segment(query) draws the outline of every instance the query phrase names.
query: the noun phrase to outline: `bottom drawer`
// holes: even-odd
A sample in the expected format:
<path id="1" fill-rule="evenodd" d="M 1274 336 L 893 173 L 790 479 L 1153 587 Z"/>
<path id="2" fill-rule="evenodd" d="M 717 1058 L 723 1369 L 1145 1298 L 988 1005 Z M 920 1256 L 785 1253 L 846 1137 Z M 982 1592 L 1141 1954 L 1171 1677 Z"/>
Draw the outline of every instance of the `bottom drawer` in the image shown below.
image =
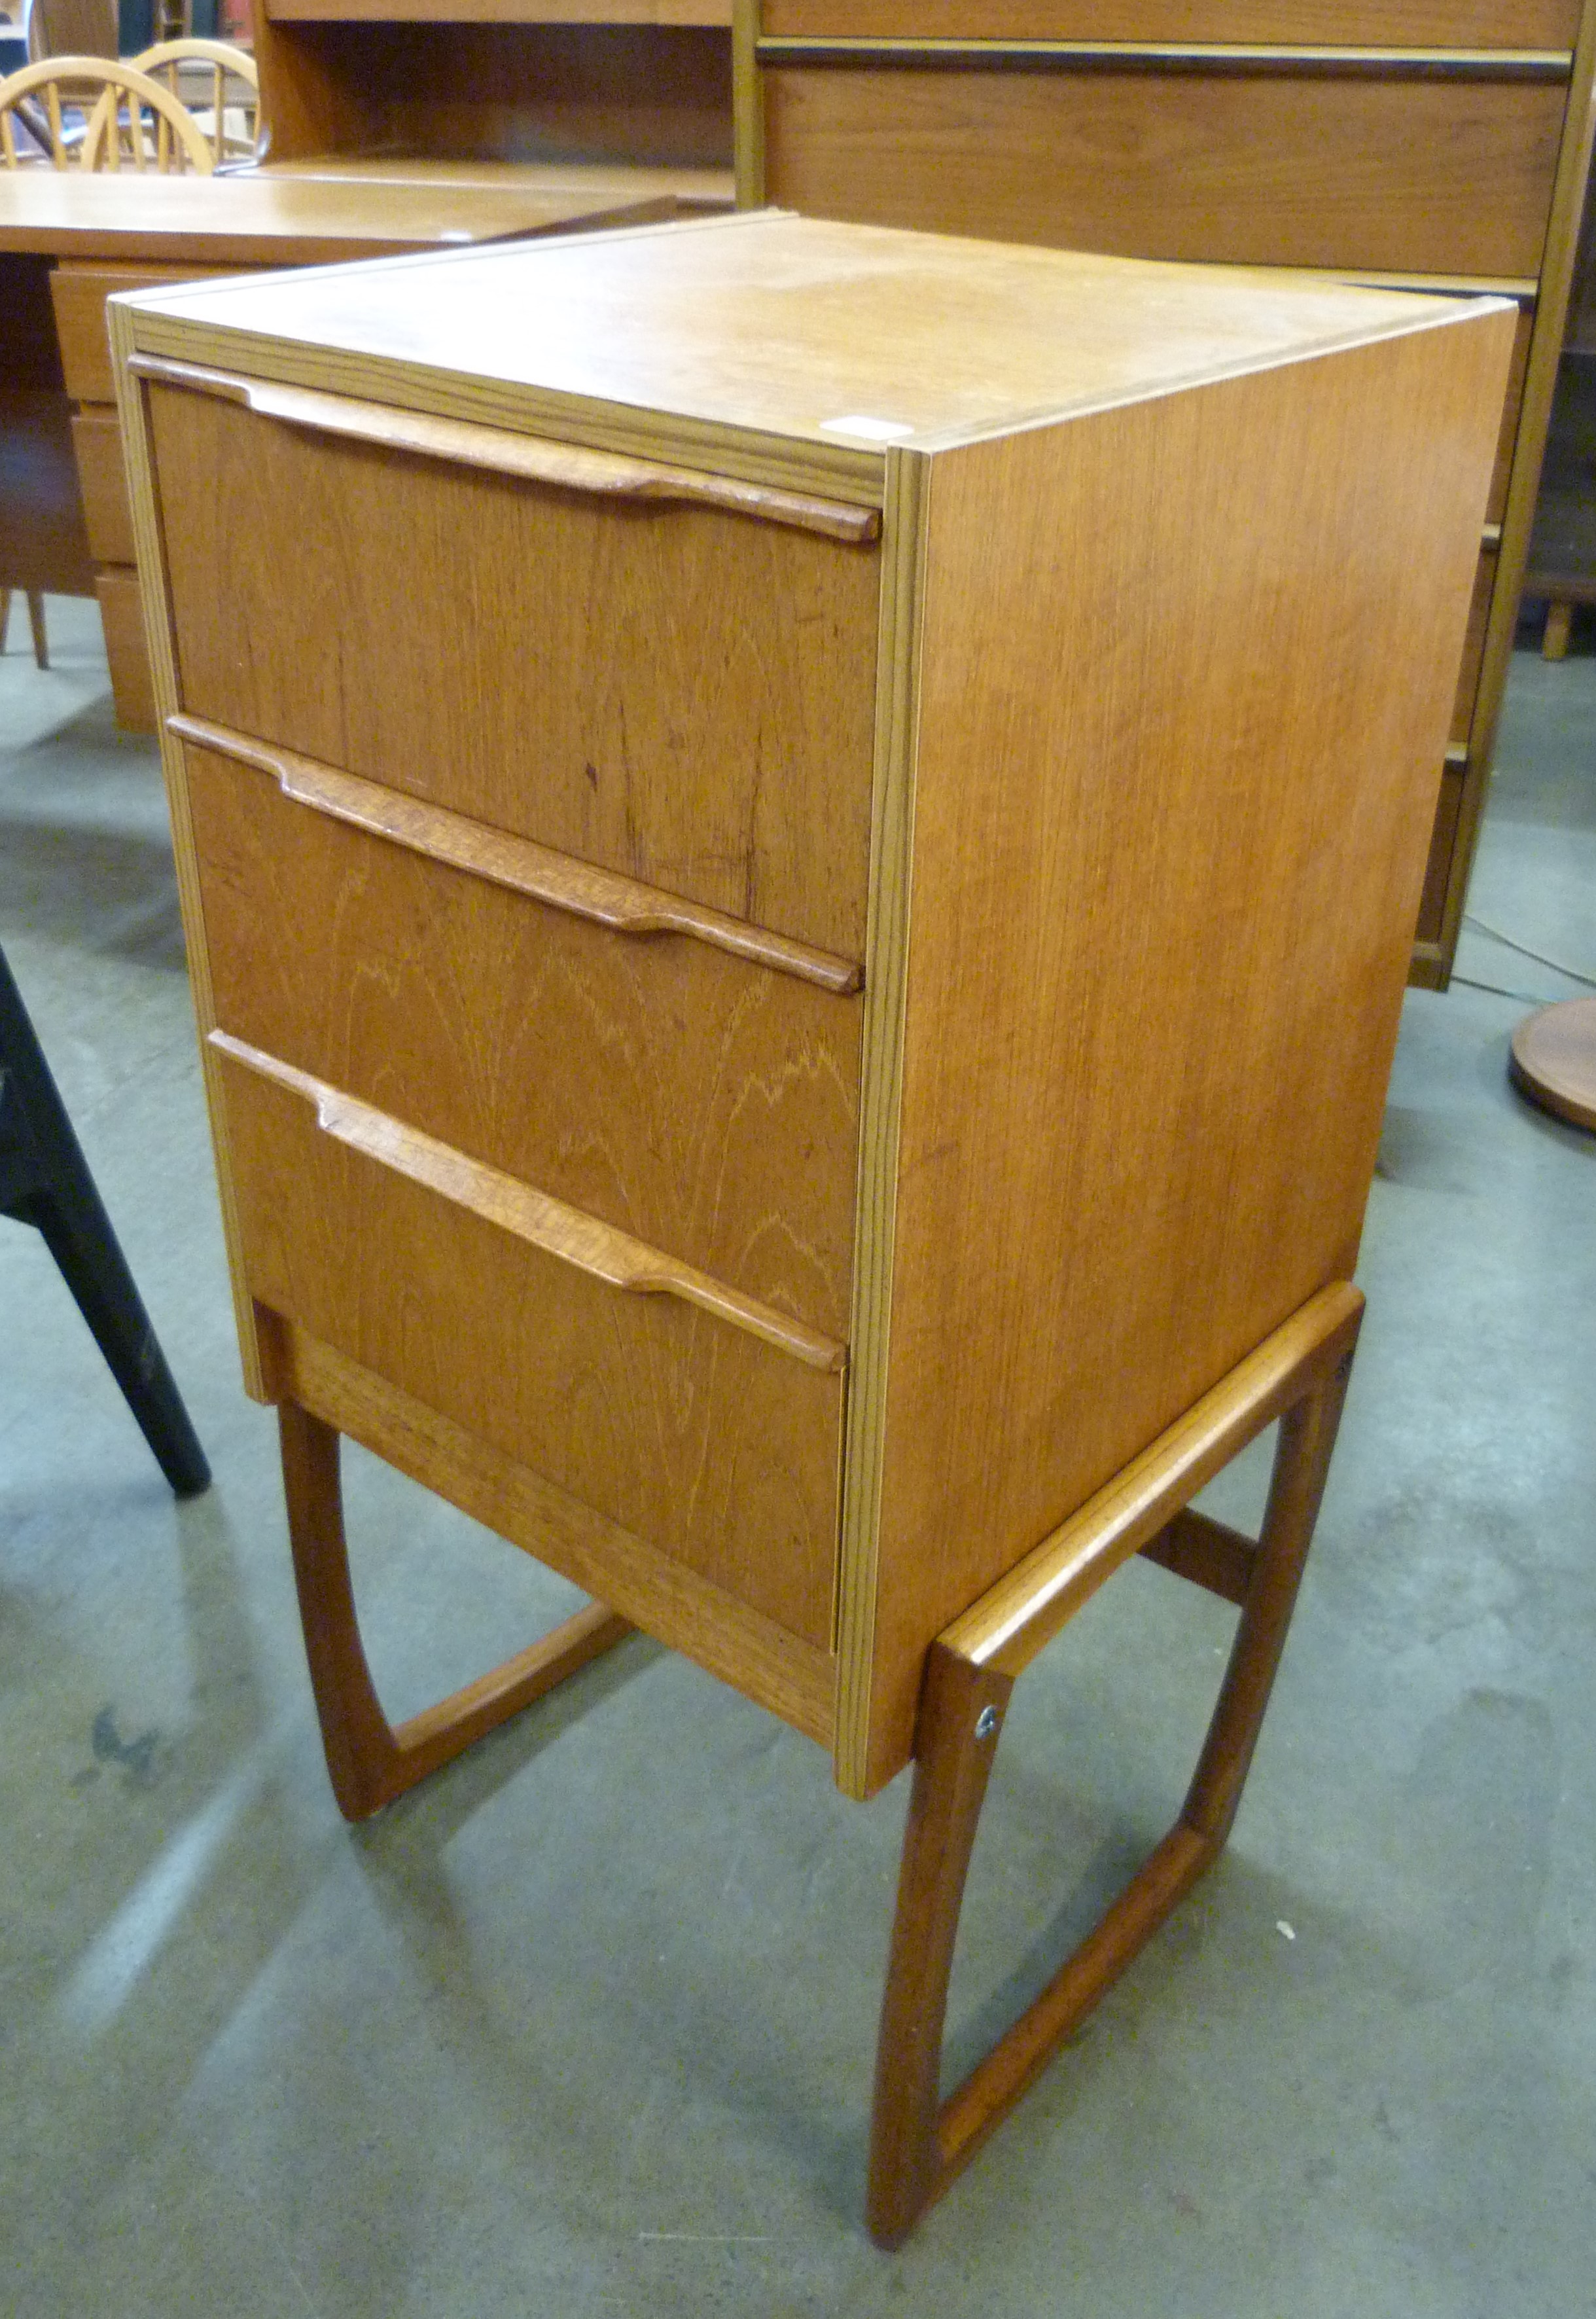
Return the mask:
<path id="1" fill-rule="evenodd" d="M 263 1056 L 251 1063 L 221 1048 L 227 1147 L 248 1288 L 257 1300 L 675 1558 L 807 1642 L 829 1647 L 838 1511 L 843 1376 L 673 1295 L 620 1287 L 521 1237 L 514 1219 L 521 1188 L 434 1144 L 430 1164 L 453 1197 L 346 1141 L 337 1120 L 344 1109 L 404 1142 L 407 1132 L 364 1106 L 319 1100 Z"/>
<path id="2" fill-rule="evenodd" d="M 145 636 L 137 570 L 131 567 L 112 566 L 98 571 L 95 580 L 117 720 L 125 729 L 145 732 L 157 731 L 152 675 Z"/>

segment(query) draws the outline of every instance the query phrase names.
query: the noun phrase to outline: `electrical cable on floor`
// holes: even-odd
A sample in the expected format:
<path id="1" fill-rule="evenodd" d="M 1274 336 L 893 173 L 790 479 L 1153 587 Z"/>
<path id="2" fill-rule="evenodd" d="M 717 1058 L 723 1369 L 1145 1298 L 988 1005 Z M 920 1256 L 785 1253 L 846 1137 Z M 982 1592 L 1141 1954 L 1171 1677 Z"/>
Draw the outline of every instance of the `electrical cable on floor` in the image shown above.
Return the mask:
<path id="1" fill-rule="evenodd" d="M 1521 955 L 1547 967 L 1569 979 L 1596 990 L 1596 977 L 1568 966 L 1561 961 L 1530 948 L 1471 913 L 1465 913 L 1465 922 Z"/>
<path id="2" fill-rule="evenodd" d="M 1492 995 L 1500 996 L 1527 1006 L 1538 1007 L 1549 1003 L 1543 997 L 1481 981 L 1473 978 L 1455 972 L 1450 979 L 1450 984 L 1472 988 Z"/>

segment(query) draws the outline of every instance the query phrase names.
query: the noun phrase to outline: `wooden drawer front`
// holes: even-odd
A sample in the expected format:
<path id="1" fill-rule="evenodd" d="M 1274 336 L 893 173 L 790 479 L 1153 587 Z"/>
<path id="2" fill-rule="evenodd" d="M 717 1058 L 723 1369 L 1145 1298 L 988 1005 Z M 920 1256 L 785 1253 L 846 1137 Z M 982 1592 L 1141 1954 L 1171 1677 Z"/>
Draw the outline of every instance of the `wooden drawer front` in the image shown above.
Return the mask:
<path id="1" fill-rule="evenodd" d="M 135 568 L 112 565 L 96 573 L 95 585 L 100 607 L 117 722 L 125 729 L 150 733 L 157 730 L 152 674 L 145 636 L 140 586 Z"/>
<path id="2" fill-rule="evenodd" d="M 1152 257 L 1530 278 L 1538 272 L 1566 91 L 1559 84 L 1247 75 L 816 66 L 766 73 L 766 197 L 820 216 Z"/>
<path id="3" fill-rule="evenodd" d="M 771 37 L 931 40 L 1274 43 L 1398 48 L 1572 50 L 1578 30 L 1579 0 L 764 0 L 760 11 L 761 32 Z"/>
<path id="4" fill-rule="evenodd" d="M 684 935 L 620 934 L 289 799 L 270 774 L 191 746 L 186 754 L 215 1006 L 221 1028 L 838 1339 L 848 1333 L 861 1004 Z"/>
<path id="5" fill-rule="evenodd" d="M 1483 552 L 1474 582 L 1449 737 L 1456 742 L 1465 741 L 1469 735 L 1499 559 L 1494 548 Z"/>
<path id="6" fill-rule="evenodd" d="M 109 296 L 207 276 L 215 267 L 82 266 L 68 263 L 57 267 L 51 276 L 51 290 L 67 392 L 77 401 L 114 405 L 115 391 L 104 309 Z"/>
<path id="7" fill-rule="evenodd" d="M 184 707 L 188 710 L 855 961 L 863 955 L 879 551 L 712 507 L 618 501 L 313 432 L 183 388 L 149 389 Z"/>
<path id="8" fill-rule="evenodd" d="M 225 1053 L 220 1059 L 227 1141 L 248 1286 L 256 1298 L 817 1647 L 828 1646 L 837 1513 L 842 1380 L 672 1296 L 619 1290 L 518 1237 L 514 1231 L 339 1140 L 304 1095 Z"/>
<path id="9" fill-rule="evenodd" d="M 136 562 L 131 512 L 118 420 L 114 410 L 93 409 L 74 415 L 72 431 L 86 528 L 91 550 L 97 563 L 131 565 Z"/>

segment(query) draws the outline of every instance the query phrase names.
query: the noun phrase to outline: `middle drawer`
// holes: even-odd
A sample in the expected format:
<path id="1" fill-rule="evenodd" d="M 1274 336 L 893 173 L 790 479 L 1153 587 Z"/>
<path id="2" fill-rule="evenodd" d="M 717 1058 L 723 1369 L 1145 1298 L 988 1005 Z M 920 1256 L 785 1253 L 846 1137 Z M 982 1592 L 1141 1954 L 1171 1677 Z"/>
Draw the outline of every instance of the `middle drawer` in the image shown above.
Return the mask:
<path id="1" fill-rule="evenodd" d="M 216 1016 L 221 1030 L 841 1340 L 848 1336 L 862 1002 L 683 933 L 620 933 L 287 796 L 271 772 L 188 743 L 185 752 Z M 452 835 L 469 848 L 474 826 L 453 817 Z"/>

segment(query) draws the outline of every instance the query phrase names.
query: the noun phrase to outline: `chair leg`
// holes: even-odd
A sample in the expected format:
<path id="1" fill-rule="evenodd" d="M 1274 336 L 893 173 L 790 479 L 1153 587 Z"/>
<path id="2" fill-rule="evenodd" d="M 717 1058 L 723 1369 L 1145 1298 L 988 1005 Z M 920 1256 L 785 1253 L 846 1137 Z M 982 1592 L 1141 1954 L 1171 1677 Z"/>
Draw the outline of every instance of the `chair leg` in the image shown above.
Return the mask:
<path id="1" fill-rule="evenodd" d="M 939 2101 L 938 2083 L 948 1988 L 966 1875 L 1013 1676 L 965 1658 L 939 1640 L 928 1654 L 916 1737 L 916 1758 L 878 2048 L 867 2212 L 870 2233 L 885 2248 L 897 2245 L 954 2179 L 1222 1848 L 1235 1816 L 1280 1658 L 1324 1486 L 1350 1367 L 1350 1350 L 1282 1414 L 1268 1506 L 1255 1551 L 1231 1660 L 1190 1791 L 1177 1823 L 1057 1975 L 946 2101 Z"/>
<path id="2" fill-rule="evenodd" d="M 48 669 L 49 660 L 43 594 L 36 591 L 28 591 L 27 600 L 32 641 L 36 664 L 40 670 Z"/>
<path id="3" fill-rule="evenodd" d="M 86 1173 L 69 1201 L 44 1194 L 33 1204 L 32 1215 L 171 1489 L 180 1499 L 203 1493 L 212 1481 L 208 1463 L 113 1232 Z"/>
<path id="4" fill-rule="evenodd" d="M 163 1355 L 8 965 L 0 953 L 0 1211 L 40 1230 L 168 1483 L 178 1496 L 196 1495 L 209 1485 L 208 1464 Z"/>
<path id="5" fill-rule="evenodd" d="M 377 1696 L 362 1643 L 348 1565 L 339 1479 L 339 1434 L 298 1403 L 285 1400 L 279 1408 L 282 1461 L 293 1560 L 311 1677 L 331 1784 L 343 1817 L 357 1822 L 386 1805 L 633 1631 L 628 1622 L 600 1603 L 591 1604 L 543 1638 L 482 1677 L 396 1728 L 389 1725 Z"/>

